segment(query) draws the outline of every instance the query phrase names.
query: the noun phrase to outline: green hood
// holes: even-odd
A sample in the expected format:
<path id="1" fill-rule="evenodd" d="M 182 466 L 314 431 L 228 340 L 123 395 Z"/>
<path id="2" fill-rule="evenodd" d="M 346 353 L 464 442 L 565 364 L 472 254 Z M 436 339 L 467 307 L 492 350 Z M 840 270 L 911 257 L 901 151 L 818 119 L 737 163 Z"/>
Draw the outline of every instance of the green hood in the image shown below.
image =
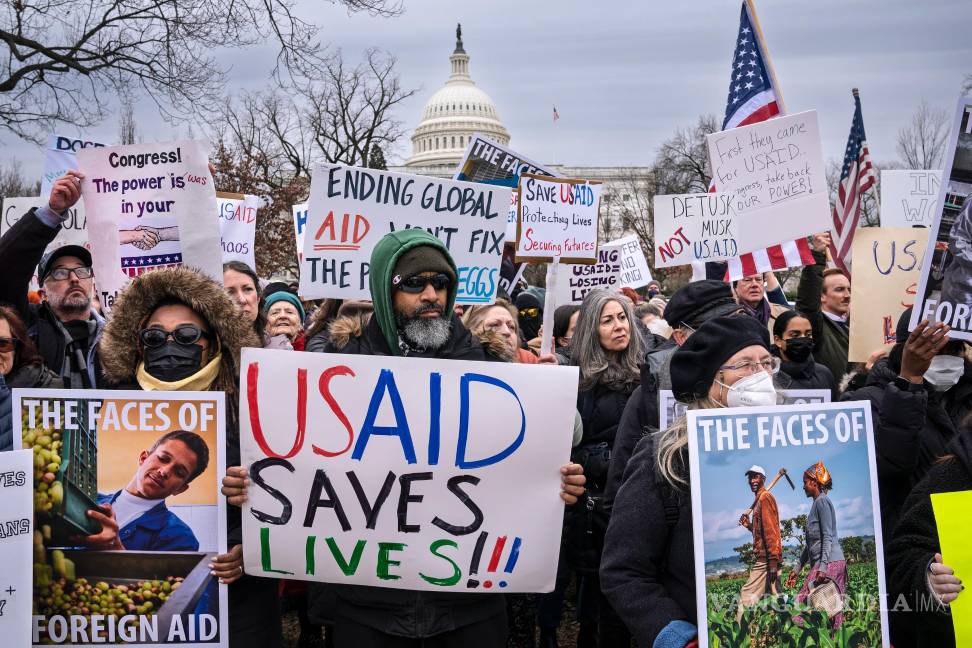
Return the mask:
<path id="1" fill-rule="evenodd" d="M 458 277 L 458 270 L 448 250 L 441 240 L 422 228 L 410 228 L 389 233 L 380 240 L 373 250 L 370 261 L 369 286 L 374 306 L 374 314 L 383 335 L 393 355 L 401 355 L 392 297 L 392 276 L 399 257 L 410 249 L 421 246 L 431 246 L 441 250 Z M 447 314 L 451 319 L 457 293 L 457 285 L 452 285 L 449 290 L 446 308 Z"/>

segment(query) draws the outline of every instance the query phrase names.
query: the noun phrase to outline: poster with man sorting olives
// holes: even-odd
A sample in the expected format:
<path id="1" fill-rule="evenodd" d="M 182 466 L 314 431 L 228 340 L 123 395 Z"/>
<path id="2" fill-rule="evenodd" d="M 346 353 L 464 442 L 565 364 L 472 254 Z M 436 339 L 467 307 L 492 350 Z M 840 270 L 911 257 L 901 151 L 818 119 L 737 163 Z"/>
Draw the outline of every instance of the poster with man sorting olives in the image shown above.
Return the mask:
<path id="1" fill-rule="evenodd" d="M 14 394 L 14 438 L 33 453 L 33 611 L 31 629 L 33 645 L 57 645 L 226 646 L 226 585 L 236 574 L 226 574 L 227 535 L 223 497 L 219 496 L 218 478 L 224 473 L 224 397 L 222 393 L 15 389 Z"/>

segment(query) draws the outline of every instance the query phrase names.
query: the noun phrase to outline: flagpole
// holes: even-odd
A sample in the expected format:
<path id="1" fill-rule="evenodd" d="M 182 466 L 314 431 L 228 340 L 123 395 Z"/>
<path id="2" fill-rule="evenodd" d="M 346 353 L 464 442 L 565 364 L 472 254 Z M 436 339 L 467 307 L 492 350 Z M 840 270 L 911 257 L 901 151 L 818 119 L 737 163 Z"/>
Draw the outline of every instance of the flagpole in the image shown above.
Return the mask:
<path id="1" fill-rule="evenodd" d="M 753 0 L 744 0 L 749 12 L 751 21 L 758 36 L 758 42 L 763 45 L 762 50 L 763 57 L 768 73 L 772 79 L 772 83 L 781 114 L 786 114 L 787 112 L 780 87 L 772 60 L 770 55 L 768 49 L 755 8 Z"/>

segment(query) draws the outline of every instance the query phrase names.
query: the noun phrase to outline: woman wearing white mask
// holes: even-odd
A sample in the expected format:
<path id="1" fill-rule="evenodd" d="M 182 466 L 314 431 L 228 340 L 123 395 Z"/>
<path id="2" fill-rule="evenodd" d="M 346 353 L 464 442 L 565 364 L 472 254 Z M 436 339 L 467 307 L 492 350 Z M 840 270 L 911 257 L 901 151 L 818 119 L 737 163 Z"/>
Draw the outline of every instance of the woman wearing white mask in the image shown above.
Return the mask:
<path id="1" fill-rule="evenodd" d="M 641 439 L 625 471 L 625 479 L 616 497 L 604 545 L 600 574 L 603 591 L 640 646 L 664 648 L 693 645 L 697 637 L 693 537 L 688 467 L 686 418 L 682 416 L 667 429 Z M 771 356 L 767 328 L 753 317 L 739 315 L 718 317 L 705 321 L 672 356 L 670 373 L 674 395 L 693 410 L 754 405 L 774 405 L 778 401 L 772 378 L 779 368 L 779 359 Z"/>

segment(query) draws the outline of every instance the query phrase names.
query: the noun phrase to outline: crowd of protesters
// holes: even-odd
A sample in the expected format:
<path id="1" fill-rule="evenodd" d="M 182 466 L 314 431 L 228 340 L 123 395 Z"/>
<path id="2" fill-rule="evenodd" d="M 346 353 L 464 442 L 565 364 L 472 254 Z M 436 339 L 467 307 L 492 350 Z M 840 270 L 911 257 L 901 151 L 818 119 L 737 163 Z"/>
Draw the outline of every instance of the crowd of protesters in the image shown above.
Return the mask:
<path id="1" fill-rule="evenodd" d="M 458 270 L 445 245 L 421 228 L 388 233 L 372 252 L 369 280 L 371 301 L 303 302 L 292 284 L 262 281 L 253 268 L 236 261 L 224 265 L 222 285 L 189 268 L 160 269 L 136 276 L 116 300 L 106 321 L 96 304 L 91 252 L 71 245 L 45 253 L 80 194 L 79 174 L 71 172 L 54 182 L 47 205 L 28 212 L 0 238 L 4 272 L 0 287 L 0 450 L 12 447 L 11 389 L 20 387 L 219 391 L 226 393 L 226 473 L 221 490 L 228 500 L 228 552 L 215 558 L 212 572 L 229 586 L 229 646 L 282 646 L 281 592 L 300 598 L 301 645 L 465 647 L 556 646 L 569 591 L 576 591 L 577 646 L 677 648 L 697 645 L 696 587 L 686 417 L 660 427 L 659 392 L 669 390 L 690 409 L 776 404 L 781 389 L 825 389 L 835 401 L 868 401 L 872 410 L 888 595 L 911 603 L 890 613 L 895 648 L 955 645 L 948 606 L 964 589 L 942 558 L 929 494 L 972 488 L 972 356 L 968 343 L 949 338 L 947 326 L 923 322 L 909 333 L 910 308 L 900 317 L 894 347 L 862 364 L 848 363 L 851 282 L 846 272 L 827 268 L 828 233 L 812 237 L 815 263 L 803 268 L 792 304 L 772 273 L 747 276 L 731 283 L 715 279 L 691 282 L 666 296 L 657 280 L 638 291 L 591 290 L 580 305 L 559 306 L 554 314 L 551 348 L 542 348 L 544 289 L 521 284 L 489 305 L 456 306 Z M 303 587 L 243 573 L 241 508 L 250 479 L 240 461 L 238 395 L 241 348 L 262 347 L 294 351 L 577 366 L 579 378 L 574 426 L 558 432 L 573 439 L 570 461 L 561 467 L 561 492 L 566 508 L 554 591 L 535 595 L 467 594 L 319 584 Z M 809 467 L 802 477 L 817 531 L 798 567 L 786 566 L 780 551 L 766 548 L 767 561 L 753 566 L 739 606 L 764 588 L 775 592 L 783 579 L 794 585 L 804 564 L 812 568 L 805 584 L 825 574 L 843 591 L 847 563 L 830 534 L 834 508 L 827 496 L 833 484 L 824 464 Z M 759 499 L 766 473 L 755 464 L 746 475 Z M 107 503 L 104 536 L 120 533 Z M 41 302 L 28 301 L 28 287 L 35 271 Z"/>

